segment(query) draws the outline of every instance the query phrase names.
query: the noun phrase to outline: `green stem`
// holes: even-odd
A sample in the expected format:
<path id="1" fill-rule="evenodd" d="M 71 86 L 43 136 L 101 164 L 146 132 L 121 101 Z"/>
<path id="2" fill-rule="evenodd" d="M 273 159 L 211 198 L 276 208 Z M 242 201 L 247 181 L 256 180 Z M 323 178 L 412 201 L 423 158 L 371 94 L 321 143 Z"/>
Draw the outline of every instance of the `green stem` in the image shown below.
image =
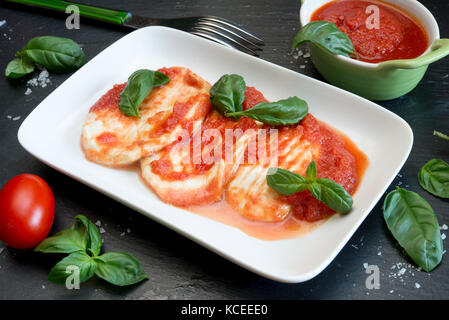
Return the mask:
<path id="1" fill-rule="evenodd" d="M 449 136 L 446 135 L 442 133 L 435 130 L 434 131 L 434 136 L 436 136 L 445 140 L 448 140 L 449 142 Z"/>
<path id="2" fill-rule="evenodd" d="M 123 25 L 124 23 L 131 15 L 129 12 L 121 10 L 116 10 L 96 7 L 83 4 L 75 3 L 67 1 L 57 0 L 8 0 L 6 1 L 37 7 L 53 10 L 66 13 L 66 8 L 71 5 L 77 6 L 79 10 L 80 16 L 90 18 L 107 22 L 120 25 Z"/>

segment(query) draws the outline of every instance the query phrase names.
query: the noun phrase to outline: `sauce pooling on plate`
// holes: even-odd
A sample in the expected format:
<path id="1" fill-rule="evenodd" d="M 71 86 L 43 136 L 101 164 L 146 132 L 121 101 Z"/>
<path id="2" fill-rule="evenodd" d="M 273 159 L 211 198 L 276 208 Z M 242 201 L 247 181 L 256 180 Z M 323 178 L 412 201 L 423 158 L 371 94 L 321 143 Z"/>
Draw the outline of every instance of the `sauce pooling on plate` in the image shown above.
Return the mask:
<path id="1" fill-rule="evenodd" d="M 417 57 L 424 53 L 429 45 L 429 41 L 426 33 L 419 22 L 401 9 L 386 3 L 379 1 L 351 0 L 337 0 L 326 4 L 314 12 L 311 19 L 313 21 L 327 21 L 336 24 L 338 28 L 349 36 L 358 54 L 358 60 L 373 63 L 377 63 L 390 60 L 401 59 L 412 59 Z M 375 12 L 366 8 L 373 5 L 379 8 L 378 24 L 376 24 L 375 16 Z"/>

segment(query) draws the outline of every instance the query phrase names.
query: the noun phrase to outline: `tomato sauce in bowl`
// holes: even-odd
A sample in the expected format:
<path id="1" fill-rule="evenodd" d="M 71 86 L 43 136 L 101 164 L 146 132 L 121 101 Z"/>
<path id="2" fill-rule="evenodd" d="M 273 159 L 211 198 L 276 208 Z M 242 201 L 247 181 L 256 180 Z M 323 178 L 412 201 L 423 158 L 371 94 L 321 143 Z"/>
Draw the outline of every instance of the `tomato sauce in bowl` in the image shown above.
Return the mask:
<path id="1" fill-rule="evenodd" d="M 336 24 L 338 28 L 349 36 L 357 52 L 357 59 L 364 62 L 377 63 L 390 60 L 403 59 L 410 59 L 417 58 L 425 52 L 429 45 L 429 40 L 426 32 L 419 21 L 401 9 L 391 4 L 376 0 L 336 0 L 326 4 L 315 11 L 311 17 L 311 21 L 327 21 Z M 376 11 L 372 10 L 370 6 L 376 6 L 378 9 L 378 17 Z"/>

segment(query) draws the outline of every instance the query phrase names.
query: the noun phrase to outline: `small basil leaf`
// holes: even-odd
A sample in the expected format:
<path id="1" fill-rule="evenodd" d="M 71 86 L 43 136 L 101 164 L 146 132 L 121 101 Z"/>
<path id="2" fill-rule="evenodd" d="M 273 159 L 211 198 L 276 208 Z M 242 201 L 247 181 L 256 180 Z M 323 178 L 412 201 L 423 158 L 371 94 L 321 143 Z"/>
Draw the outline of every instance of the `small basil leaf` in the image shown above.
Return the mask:
<path id="1" fill-rule="evenodd" d="M 93 276 L 95 272 L 97 266 L 95 261 L 88 255 L 84 252 L 78 251 L 71 254 L 63 259 L 52 268 L 47 279 L 58 284 L 65 284 L 66 280 L 73 272 L 78 272 L 74 269 L 78 268 L 79 272 L 79 279 L 80 283 L 84 282 Z"/>
<path id="2" fill-rule="evenodd" d="M 34 63 L 25 57 L 20 57 L 22 58 L 17 58 L 8 63 L 7 67 L 5 71 L 5 75 L 10 78 L 19 78 L 34 71 L 35 69 Z"/>
<path id="3" fill-rule="evenodd" d="M 270 125 L 277 126 L 293 125 L 301 121 L 308 113 L 308 106 L 306 102 L 296 97 L 291 97 L 287 99 L 269 103 L 265 102 L 260 103 L 251 108 L 244 111 L 228 113 L 225 115 L 230 117 L 241 116 L 245 116 L 265 123 Z"/>
<path id="4" fill-rule="evenodd" d="M 335 55 L 339 55 L 348 56 L 356 52 L 349 37 L 334 24 L 326 21 L 315 21 L 309 23 L 300 29 L 300 30 L 294 38 L 292 50 L 296 49 L 301 43 L 310 42 L 319 46 Z"/>
<path id="5" fill-rule="evenodd" d="M 279 194 L 285 196 L 289 195 L 305 190 L 306 188 L 305 184 L 306 182 L 305 178 L 298 174 L 284 169 L 278 168 L 270 168 L 267 174 L 266 178 L 268 186 L 269 186 Z"/>
<path id="6" fill-rule="evenodd" d="M 214 84 L 210 90 L 210 96 L 211 102 L 217 111 L 223 115 L 227 116 L 227 112 L 228 113 L 238 112 L 244 110 L 242 105 L 245 98 L 246 84 L 244 80 L 241 76 L 234 74 L 230 75 L 224 75 Z M 241 116 L 231 116 L 233 119 L 238 120 Z"/>
<path id="7" fill-rule="evenodd" d="M 122 286 L 132 285 L 148 278 L 148 277 L 137 260 L 129 254 L 120 252 L 109 252 L 95 258 L 98 266 L 95 272 L 97 276 L 115 285 Z"/>
<path id="8" fill-rule="evenodd" d="M 394 237 L 407 253 L 420 267 L 426 271 L 432 271 L 442 260 L 443 245 L 438 222 L 434 212 L 428 202 L 416 193 L 398 187 L 397 189 L 389 193 L 385 199 L 383 206 L 383 214 L 387 225 Z"/>
<path id="9" fill-rule="evenodd" d="M 96 225 L 94 224 L 83 215 L 76 215 L 75 219 L 80 221 L 83 225 L 86 228 L 88 237 L 87 238 L 87 243 L 86 250 L 90 251 L 94 256 L 98 255 L 100 253 L 102 245 L 102 240 L 100 234 Z"/>
<path id="10" fill-rule="evenodd" d="M 66 38 L 51 36 L 42 36 L 34 38 L 27 43 L 22 52 L 22 54 L 26 56 L 35 63 L 46 68 L 51 71 L 59 73 L 71 72 L 81 67 L 87 61 L 84 53 L 77 43 L 70 39 Z"/>
<path id="11" fill-rule="evenodd" d="M 434 133 L 434 135 L 445 140 L 448 140 L 449 142 L 449 136 L 446 135 L 442 133 L 435 130 Z"/>
<path id="12" fill-rule="evenodd" d="M 170 78 L 161 72 L 144 69 L 141 69 L 134 72 L 128 79 L 125 89 L 121 92 L 119 106 L 122 112 L 123 113 L 128 116 L 136 116 L 140 118 L 139 110 L 139 106 L 150 93 L 154 87 L 160 86 L 169 82 Z"/>
<path id="13" fill-rule="evenodd" d="M 161 86 L 166 84 L 170 82 L 170 78 L 165 74 L 158 71 L 154 71 L 153 80 L 153 88 Z"/>
<path id="14" fill-rule="evenodd" d="M 427 191 L 436 196 L 443 198 L 449 198 L 449 164 L 442 160 L 438 159 L 432 159 L 425 165 L 421 169 L 418 175 L 418 179 L 421 186 Z"/>
<path id="15" fill-rule="evenodd" d="M 307 182 L 313 182 L 316 180 L 317 172 L 316 165 L 315 161 L 312 161 L 309 165 L 306 171 L 306 178 Z"/>
<path id="16" fill-rule="evenodd" d="M 314 197 L 322 202 L 327 206 L 333 210 L 339 213 L 344 214 L 348 213 L 351 209 L 353 204 L 353 200 L 351 196 L 342 186 L 335 182 L 329 179 L 322 178 L 318 178 L 315 182 L 309 185 L 309 189 Z"/>

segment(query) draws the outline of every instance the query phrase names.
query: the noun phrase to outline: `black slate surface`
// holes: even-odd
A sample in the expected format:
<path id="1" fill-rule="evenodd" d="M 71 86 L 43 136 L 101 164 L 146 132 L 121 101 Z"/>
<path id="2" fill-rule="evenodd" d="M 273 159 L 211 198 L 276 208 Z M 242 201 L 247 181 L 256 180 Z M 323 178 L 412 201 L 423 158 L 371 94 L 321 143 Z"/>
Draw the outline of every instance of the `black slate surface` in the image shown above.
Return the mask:
<path id="1" fill-rule="evenodd" d="M 172 231 L 41 163 L 28 154 L 17 142 L 17 132 L 21 123 L 36 106 L 69 76 L 51 74 L 51 84 L 44 88 L 33 88 L 31 95 L 25 95 L 26 80 L 12 81 L 0 76 L 0 187 L 15 175 L 22 173 L 34 173 L 44 178 L 54 191 L 56 199 L 56 215 L 53 232 L 69 227 L 75 214 L 83 213 L 94 221 L 100 220 L 106 232 L 102 234 L 106 251 L 126 251 L 137 257 L 150 277 L 148 281 L 126 288 L 117 288 L 95 278 L 82 285 L 81 290 L 69 290 L 51 283 L 46 279 L 50 268 L 61 258 L 10 249 L 0 242 L 0 248 L 5 248 L 0 254 L 0 299 L 270 299 L 449 299 L 449 275 L 447 255 L 439 267 L 429 274 L 417 271 L 386 229 L 381 210 L 382 199 L 338 256 L 321 274 L 312 280 L 301 284 L 282 284 L 262 278 L 235 265 Z M 103 0 L 84 2 L 114 8 L 125 8 L 132 12 L 147 16 L 162 17 L 211 14 L 228 18 L 262 37 L 267 43 L 261 55 L 263 59 L 322 80 L 312 65 L 301 58 L 295 59 L 288 54 L 292 39 L 298 29 L 299 0 L 268 1 L 264 0 L 242 1 L 238 0 L 136 1 Z M 431 135 L 434 129 L 449 132 L 449 58 L 431 65 L 424 79 L 414 91 L 404 97 L 380 104 L 402 117 L 412 126 L 415 137 L 414 146 L 410 157 L 389 190 L 398 184 L 418 192 L 429 201 L 437 214 L 440 224 L 449 224 L 449 202 L 432 196 L 419 187 L 416 176 L 420 167 L 433 157 L 449 161 L 449 143 Z M 20 7 L 7 5 L 0 3 L 0 21 L 7 20 L 0 29 L 0 69 L 3 70 L 16 51 L 20 50 L 31 37 L 49 34 L 72 38 L 82 45 L 89 60 L 123 35 L 125 31 L 81 20 L 81 30 L 66 30 L 64 16 L 38 11 L 24 10 Z M 439 23 L 442 37 L 449 37 L 449 2 L 437 0 L 421 0 L 423 4 L 433 13 Z M 364 263 L 379 265 L 381 274 L 379 290 L 367 290 Z M 396 276 L 398 268 L 391 268 L 401 262 L 407 271 L 403 276 Z M 19 121 L 8 118 L 20 116 Z"/>

